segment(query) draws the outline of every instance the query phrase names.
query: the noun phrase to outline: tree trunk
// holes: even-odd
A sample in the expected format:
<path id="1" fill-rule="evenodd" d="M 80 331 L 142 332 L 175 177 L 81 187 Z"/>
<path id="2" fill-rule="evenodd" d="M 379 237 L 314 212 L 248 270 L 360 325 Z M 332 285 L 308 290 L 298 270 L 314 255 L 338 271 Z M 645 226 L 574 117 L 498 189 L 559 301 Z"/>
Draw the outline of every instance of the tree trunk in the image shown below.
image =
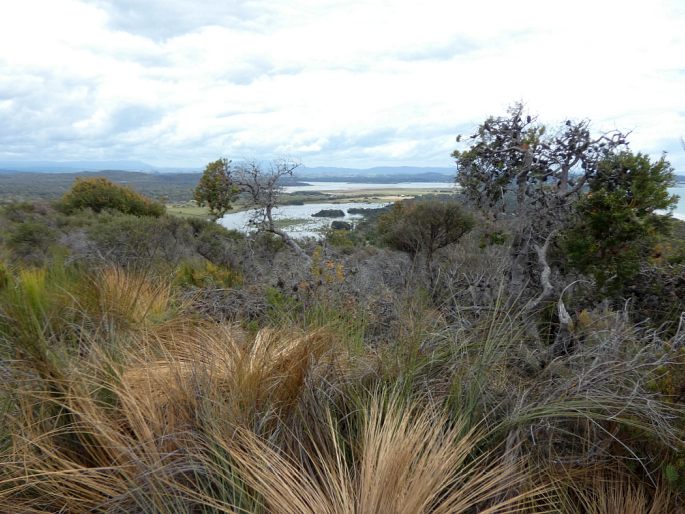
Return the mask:
<path id="1" fill-rule="evenodd" d="M 311 263 L 311 258 L 286 232 L 276 228 L 272 215 L 272 206 L 270 205 L 265 207 L 265 213 L 268 224 L 267 231 L 276 235 L 277 235 L 304 260 L 308 263 Z"/>

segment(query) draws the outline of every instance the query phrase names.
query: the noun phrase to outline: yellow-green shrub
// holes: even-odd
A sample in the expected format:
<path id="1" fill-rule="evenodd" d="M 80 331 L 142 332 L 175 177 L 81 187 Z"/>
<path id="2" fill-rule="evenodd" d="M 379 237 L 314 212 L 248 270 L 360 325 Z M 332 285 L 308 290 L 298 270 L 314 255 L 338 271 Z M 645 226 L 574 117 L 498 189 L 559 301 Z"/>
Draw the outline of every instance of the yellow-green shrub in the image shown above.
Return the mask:
<path id="1" fill-rule="evenodd" d="M 76 178 L 71 190 L 64 195 L 59 203 L 59 208 L 64 212 L 69 214 L 79 210 L 88 208 L 96 212 L 109 209 L 140 216 L 162 216 L 165 212 L 165 206 L 160 203 L 146 197 L 128 187 L 116 184 L 103 177 L 96 177 L 92 178 Z"/>

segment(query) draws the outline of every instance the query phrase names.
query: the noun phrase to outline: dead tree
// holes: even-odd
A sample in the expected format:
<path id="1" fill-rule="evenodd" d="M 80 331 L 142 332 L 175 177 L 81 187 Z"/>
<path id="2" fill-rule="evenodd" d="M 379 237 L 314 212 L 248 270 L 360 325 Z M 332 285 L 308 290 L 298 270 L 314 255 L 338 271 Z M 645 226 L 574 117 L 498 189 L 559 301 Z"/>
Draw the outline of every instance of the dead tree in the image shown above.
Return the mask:
<path id="1" fill-rule="evenodd" d="M 241 192 L 246 193 L 252 206 L 252 213 L 250 222 L 258 231 L 270 233 L 278 236 L 301 257 L 307 261 L 311 260 L 301 246 L 284 231 L 276 227 L 272 211 L 278 206 L 282 190 L 280 182 L 283 177 L 292 176 L 293 172 L 301 164 L 286 159 L 272 160 L 266 168 L 257 161 L 251 161 L 236 167 L 232 177 L 235 184 Z"/>

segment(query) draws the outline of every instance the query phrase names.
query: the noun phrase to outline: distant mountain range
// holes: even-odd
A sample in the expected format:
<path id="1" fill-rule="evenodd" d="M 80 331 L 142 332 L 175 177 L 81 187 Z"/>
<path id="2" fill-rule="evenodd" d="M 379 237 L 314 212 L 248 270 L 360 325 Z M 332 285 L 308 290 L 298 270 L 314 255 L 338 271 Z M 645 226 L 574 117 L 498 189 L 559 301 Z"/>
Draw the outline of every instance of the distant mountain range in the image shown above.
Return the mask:
<path id="1" fill-rule="evenodd" d="M 67 161 L 63 162 L 47 161 L 0 161 L 0 172 L 30 172 L 53 173 L 86 172 L 89 171 L 103 171 L 107 170 L 153 172 L 159 169 L 144 162 L 124 160 L 125 161 Z"/>
<path id="2" fill-rule="evenodd" d="M 302 166 L 295 171 L 295 176 L 301 179 L 306 179 L 313 180 L 314 178 L 329 181 L 333 178 L 344 179 L 366 178 L 378 182 L 378 179 L 385 179 L 391 177 L 400 178 L 404 181 L 409 181 L 417 176 L 426 177 L 432 180 L 439 181 L 443 181 L 445 177 L 450 177 L 451 181 L 455 174 L 455 169 L 447 167 L 413 167 L 407 166 L 385 167 L 375 167 L 362 169 L 335 167 L 310 167 Z"/>
<path id="3" fill-rule="evenodd" d="M 409 182 L 444 182 L 454 180 L 455 169 L 450 167 L 387 166 L 361 169 L 340 167 L 313 167 L 301 166 L 296 170 L 294 178 L 283 183 L 308 180 L 326 182 L 337 181 L 386 183 Z M 202 167 L 159 167 L 141 161 L 129 160 L 115 161 L 0 161 L 0 174 L 15 173 L 70 173 L 93 172 L 140 172 L 154 174 L 193 174 L 202 172 Z M 676 181 L 680 184 L 685 183 L 685 175 L 676 175 Z"/>
<path id="4" fill-rule="evenodd" d="M 301 166 L 296 171 L 295 175 L 299 180 L 332 181 L 377 182 L 418 181 L 452 181 L 455 171 L 451 168 L 429 167 L 410 167 L 406 166 L 390 167 L 377 167 L 365 169 L 334 167 L 311 167 Z M 0 161 L 0 173 L 70 173 L 93 172 L 113 172 L 120 171 L 168 174 L 175 173 L 201 173 L 202 167 L 195 168 L 179 167 L 175 168 L 154 166 L 140 161 L 69 161 L 65 162 L 43 161 L 24 161 L 20 162 Z"/>

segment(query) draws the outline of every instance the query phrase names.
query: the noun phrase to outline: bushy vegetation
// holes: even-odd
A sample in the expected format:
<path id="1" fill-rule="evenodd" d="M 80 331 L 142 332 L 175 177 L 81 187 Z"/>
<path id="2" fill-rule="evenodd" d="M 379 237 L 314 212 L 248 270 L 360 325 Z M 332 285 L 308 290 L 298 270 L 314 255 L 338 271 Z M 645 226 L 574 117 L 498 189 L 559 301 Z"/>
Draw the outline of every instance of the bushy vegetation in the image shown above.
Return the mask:
<path id="1" fill-rule="evenodd" d="M 116 184 L 103 177 L 95 177 L 86 179 L 80 178 L 76 179 L 70 191 L 65 194 L 59 203 L 59 209 L 68 214 L 72 213 L 78 210 L 89 209 L 96 213 L 105 210 L 112 210 L 127 214 L 142 216 L 161 216 L 165 211 L 164 205 L 147 198 L 128 187 Z"/>
<path id="2" fill-rule="evenodd" d="M 472 216 L 465 212 L 462 204 L 454 200 L 448 201 L 437 201 L 420 200 L 400 202 L 396 203 L 393 209 L 381 216 L 378 221 L 378 230 L 385 243 L 396 249 L 415 255 L 424 252 L 428 268 L 432 264 L 435 252 L 440 249 L 455 243 L 473 228 L 475 222 Z"/>
<path id="3" fill-rule="evenodd" d="M 673 170 L 663 156 L 657 163 L 652 163 L 647 155 L 623 152 L 601 162 L 598 176 L 591 181 L 588 194 L 581 198 L 576 206 L 577 220 L 567 234 L 564 248 L 571 264 L 582 272 L 592 274 L 600 286 L 619 291 L 639 270 L 641 263 L 645 262 L 653 251 L 660 235 L 669 234 L 671 227 L 669 221 L 654 211 L 667 210 L 675 201 L 667 191 L 667 187 L 673 185 Z"/>
<path id="4" fill-rule="evenodd" d="M 644 209 L 644 231 L 624 243 L 636 246 L 635 265 L 614 290 L 562 249 L 566 239 L 547 238 L 546 269 L 535 259 L 519 262 L 521 219 L 484 213 L 457 198 L 413 200 L 374 214 L 351 230 L 330 231 L 324 239 L 298 241 L 299 253 L 275 232 L 264 231 L 247 237 L 200 219 L 137 215 L 110 208 L 61 211 L 50 205 L 9 204 L 0 216 L 0 512 L 326 512 L 330 513 L 421 512 L 677 512 L 685 502 L 685 341 L 683 264 L 678 261 L 682 227 L 669 235 L 651 208 Z M 626 195 L 638 190 L 628 185 L 609 202 L 611 218 L 633 223 L 641 206 Z M 609 186 L 598 186 L 570 206 L 569 221 L 593 219 L 592 198 L 613 194 Z M 616 154 L 616 161 L 599 164 L 609 176 L 629 159 L 631 169 L 657 173 L 660 163 L 646 163 L 641 156 Z M 524 269 L 539 279 L 512 288 L 512 269 Z M 544 297 L 539 293 L 545 272 L 548 282 L 564 286 Z M 598 232 L 609 252 L 628 251 Z M 593 261 L 610 276 L 616 261 Z"/>

